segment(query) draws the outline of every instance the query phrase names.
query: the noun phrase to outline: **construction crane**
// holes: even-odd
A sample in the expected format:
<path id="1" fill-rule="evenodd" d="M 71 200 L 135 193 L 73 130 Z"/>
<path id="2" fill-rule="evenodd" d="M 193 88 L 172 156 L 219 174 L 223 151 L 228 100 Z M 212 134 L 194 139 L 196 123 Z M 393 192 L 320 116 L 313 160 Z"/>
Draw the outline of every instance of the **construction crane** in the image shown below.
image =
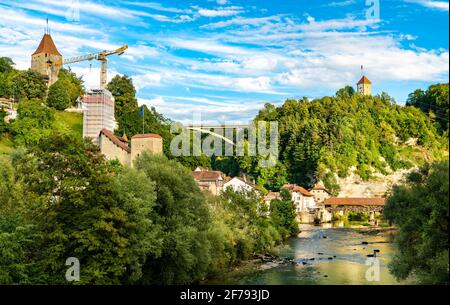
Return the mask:
<path id="1" fill-rule="evenodd" d="M 128 49 L 128 45 L 125 45 L 113 51 L 109 51 L 105 50 L 101 52 L 88 54 L 86 55 L 78 56 L 66 59 L 63 61 L 63 65 L 66 65 L 79 62 L 86 61 L 97 60 L 101 61 L 100 78 L 100 89 L 106 89 L 107 83 L 107 56 L 115 54 L 121 55 Z"/>

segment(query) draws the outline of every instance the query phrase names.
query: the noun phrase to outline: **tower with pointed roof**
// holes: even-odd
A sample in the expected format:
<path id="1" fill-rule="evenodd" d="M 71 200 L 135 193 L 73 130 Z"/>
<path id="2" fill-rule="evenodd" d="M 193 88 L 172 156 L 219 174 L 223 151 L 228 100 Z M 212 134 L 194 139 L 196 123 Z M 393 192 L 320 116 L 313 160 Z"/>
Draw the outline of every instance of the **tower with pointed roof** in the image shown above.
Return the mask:
<path id="1" fill-rule="evenodd" d="M 363 75 L 357 84 L 357 92 L 363 95 L 367 95 L 370 96 L 371 94 L 371 82 L 367 77 Z"/>
<path id="2" fill-rule="evenodd" d="M 31 70 L 35 71 L 43 75 L 49 87 L 58 80 L 58 75 L 60 70 L 62 66 L 62 56 L 56 47 L 50 34 L 47 30 L 42 39 L 36 51 L 32 54 L 31 65 Z"/>

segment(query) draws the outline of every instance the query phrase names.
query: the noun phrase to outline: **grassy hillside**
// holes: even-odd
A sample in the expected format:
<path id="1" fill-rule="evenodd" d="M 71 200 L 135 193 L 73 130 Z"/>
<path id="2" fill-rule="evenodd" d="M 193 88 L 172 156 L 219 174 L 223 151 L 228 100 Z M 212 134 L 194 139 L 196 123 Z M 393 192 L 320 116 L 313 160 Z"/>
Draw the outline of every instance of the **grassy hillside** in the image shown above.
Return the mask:
<path id="1" fill-rule="evenodd" d="M 13 150 L 13 144 L 12 140 L 10 136 L 5 136 L 1 138 L 0 139 L 0 156 L 2 155 L 6 155 L 12 152 Z"/>
<path id="2" fill-rule="evenodd" d="M 82 137 L 83 122 L 83 118 L 82 114 L 78 113 L 67 112 L 61 111 L 57 111 L 55 114 L 55 121 L 54 126 L 57 131 L 71 133 L 77 136 Z"/>
<path id="3" fill-rule="evenodd" d="M 55 116 L 54 129 L 60 132 L 69 133 L 74 135 L 78 137 L 82 137 L 83 122 L 83 118 L 82 114 L 78 113 L 74 113 L 61 111 L 56 111 Z M 14 150 L 14 146 L 13 137 L 7 134 L 0 138 L 0 155 L 5 155 L 10 154 Z"/>

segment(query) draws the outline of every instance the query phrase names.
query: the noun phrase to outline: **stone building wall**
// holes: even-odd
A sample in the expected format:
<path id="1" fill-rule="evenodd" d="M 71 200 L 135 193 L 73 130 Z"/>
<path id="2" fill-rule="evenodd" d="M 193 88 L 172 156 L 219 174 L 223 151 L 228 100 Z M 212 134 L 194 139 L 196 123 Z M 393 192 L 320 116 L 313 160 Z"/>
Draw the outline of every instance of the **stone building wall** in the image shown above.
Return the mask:
<path id="1" fill-rule="evenodd" d="M 121 164 L 126 165 L 130 165 L 130 156 L 129 152 L 120 147 L 119 147 L 103 134 L 100 134 L 99 140 L 99 144 L 101 151 L 105 156 L 108 160 L 118 160 Z"/>

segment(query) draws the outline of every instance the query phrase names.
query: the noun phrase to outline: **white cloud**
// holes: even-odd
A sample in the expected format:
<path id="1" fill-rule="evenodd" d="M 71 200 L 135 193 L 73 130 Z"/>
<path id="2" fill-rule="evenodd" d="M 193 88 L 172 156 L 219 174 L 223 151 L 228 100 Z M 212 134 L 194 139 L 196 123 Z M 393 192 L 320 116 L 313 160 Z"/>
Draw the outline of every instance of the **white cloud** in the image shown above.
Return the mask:
<path id="1" fill-rule="evenodd" d="M 196 6 L 192 7 L 198 9 L 197 13 L 201 16 L 206 17 L 226 17 L 238 15 L 242 12 L 242 8 L 233 6 L 234 7 L 224 7 L 213 9 L 200 8 Z"/>
<path id="2" fill-rule="evenodd" d="M 432 9 L 443 11 L 449 11 L 449 2 L 445 1 L 441 1 L 425 0 L 404 0 L 407 2 L 412 3 L 416 3 L 425 7 Z"/>
<path id="3" fill-rule="evenodd" d="M 348 6 L 356 3 L 356 0 L 346 0 L 342 1 L 334 1 L 324 6 L 333 7 L 339 7 Z"/>
<path id="4" fill-rule="evenodd" d="M 132 79 L 137 91 L 147 87 L 157 86 L 161 84 L 161 80 L 162 78 L 160 74 L 156 73 L 146 73 L 148 74 L 137 75 L 133 76 Z"/>
<path id="5" fill-rule="evenodd" d="M 280 21 L 280 16 L 282 15 L 277 15 L 273 16 L 263 17 L 254 18 L 238 17 L 224 21 L 220 21 L 215 23 L 212 23 L 201 26 L 201 28 L 214 29 L 223 28 L 231 26 L 239 25 L 258 26 L 260 26 L 264 24 L 267 24 L 272 21 Z"/>

